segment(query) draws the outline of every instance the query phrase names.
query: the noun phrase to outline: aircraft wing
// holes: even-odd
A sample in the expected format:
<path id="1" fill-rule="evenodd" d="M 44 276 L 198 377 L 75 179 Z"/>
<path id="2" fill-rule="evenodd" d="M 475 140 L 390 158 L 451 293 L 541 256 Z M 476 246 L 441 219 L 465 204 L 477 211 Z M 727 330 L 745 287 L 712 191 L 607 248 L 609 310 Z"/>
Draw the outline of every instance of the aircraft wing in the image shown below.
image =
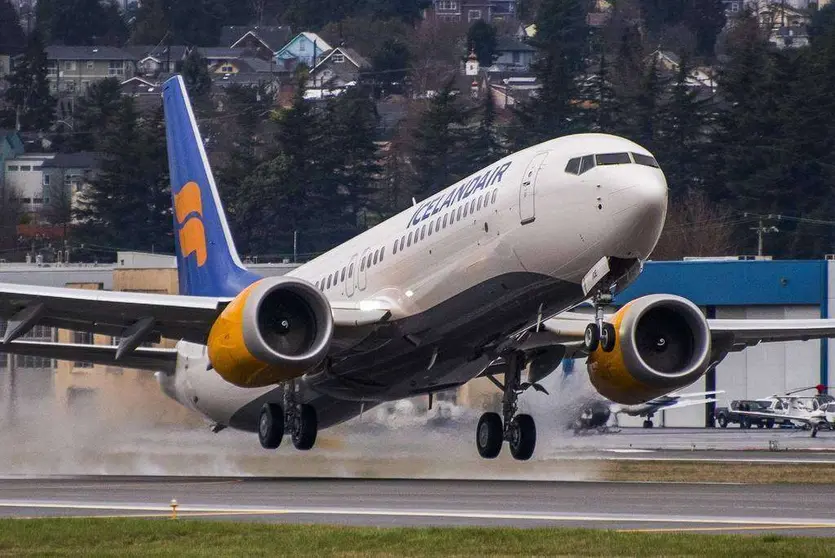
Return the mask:
<path id="1" fill-rule="evenodd" d="M 716 401 L 716 398 L 706 398 L 704 399 L 694 400 L 690 399 L 684 400 L 680 400 L 674 403 L 667 405 L 661 406 L 659 410 L 668 410 L 672 409 L 698 405 L 702 405 Z"/>
<path id="2" fill-rule="evenodd" d="M 2 351 L 14 354 L 80 362 L 89 362 L 95 364 L 173 373 L 176 365 L 177 351 L 172 348 L 155 348 L 139 347 L 116 360 L 117 346 L 104 345 L 74 344 L 23 341 L 17 340 L 2 347 Z"/>
<path id="3" fill-rule="evenodd" d="M 821 422 L 821 419 L 817 419 L 809 416 L 799 416 L 756 411 L 744 411 L 738 410 L 733 412 L 737 414 L 758 418 L 772 419 L 777 420 L 786 420 L 810 424 L 816 422 Z"/>

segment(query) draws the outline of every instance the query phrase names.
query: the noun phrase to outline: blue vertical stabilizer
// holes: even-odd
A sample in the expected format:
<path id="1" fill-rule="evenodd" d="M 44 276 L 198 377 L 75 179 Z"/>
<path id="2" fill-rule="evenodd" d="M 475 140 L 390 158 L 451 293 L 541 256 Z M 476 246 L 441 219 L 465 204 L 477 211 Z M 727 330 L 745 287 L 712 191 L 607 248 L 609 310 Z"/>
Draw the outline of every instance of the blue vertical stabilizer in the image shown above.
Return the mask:
<path id="1" fill-rule="evenodd" d="M 180 293 L 185 295 L 233 297 L 260 277 L 245 269 L 237 253 L 223 209 L 182 77 L 178 75 L 166 81 L 163 87 L 163 93 L 169 166 L 174 212 L 174 230 Z"/>

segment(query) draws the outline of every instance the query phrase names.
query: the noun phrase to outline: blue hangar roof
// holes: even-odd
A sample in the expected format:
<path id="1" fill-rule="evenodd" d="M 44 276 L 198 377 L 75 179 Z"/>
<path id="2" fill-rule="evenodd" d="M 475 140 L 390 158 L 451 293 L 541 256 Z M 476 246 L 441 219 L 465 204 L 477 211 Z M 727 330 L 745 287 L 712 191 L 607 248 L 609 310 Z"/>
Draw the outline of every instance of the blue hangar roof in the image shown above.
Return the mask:
<path id="1" fill-rule="evenodd" d="M 822 305 L 827 299 L 827 262 L 822 260 L 798 261 L 735 261 L 695 261 L 647 262 L 642 273 L 633 284 L 616 298 L 615 303 L 620 304 L 647 294 L 666 293 L 680 295 L 701 306 L 774 305 Z"/>

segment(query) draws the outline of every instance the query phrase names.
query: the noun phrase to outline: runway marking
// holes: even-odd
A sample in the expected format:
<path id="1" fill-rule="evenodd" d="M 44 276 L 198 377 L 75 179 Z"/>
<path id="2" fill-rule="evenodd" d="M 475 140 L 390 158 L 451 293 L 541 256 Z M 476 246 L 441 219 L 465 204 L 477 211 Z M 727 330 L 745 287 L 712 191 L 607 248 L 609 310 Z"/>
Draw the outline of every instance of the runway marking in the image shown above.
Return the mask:
<path id="1" fill-rule="evenodd" d="M 637 529 L 619 529 L 618 532 L 627 533 L 664 533 L 687 532 L 703 532 L 720 531 L 724 532 L 743 531 L 774 530 L 784 530 L 831 529 L 832 525 L 819 525 L 815 524 L 803 525 L 785 525 L 780 524 L 776 525 L 746 526 L 731 527 L 727 526 L 719 527 L 663 528 Z"/>
<path id="2" fill-rule="evenodd" d="M 397 517 L 534 521 L 561 522 L 646 523 L 736 525 L 759 526 L 764 529 L 779 526 L 786 528 L 807 528 L 812 524 L 819 528 L 835 528 L 835 521 L 800 519 L 788 519 L 782 520 L 751 518 L 743 518 L 615 515 L 603 514 L 558 514 L 527 512 L 507 512 L 503 513 L 453 510 L 413 510 L 334 508 L 263 508 L 240 506 L 219 506 L 179 505 L 178 514 L 248 515 L 299 515 Z M 2 500 L 0 508 L 47 509 L 155 512 L 161 514 L 170 514 L 170 507 L 158 505 L 138 504 L 15 501 Z"/>

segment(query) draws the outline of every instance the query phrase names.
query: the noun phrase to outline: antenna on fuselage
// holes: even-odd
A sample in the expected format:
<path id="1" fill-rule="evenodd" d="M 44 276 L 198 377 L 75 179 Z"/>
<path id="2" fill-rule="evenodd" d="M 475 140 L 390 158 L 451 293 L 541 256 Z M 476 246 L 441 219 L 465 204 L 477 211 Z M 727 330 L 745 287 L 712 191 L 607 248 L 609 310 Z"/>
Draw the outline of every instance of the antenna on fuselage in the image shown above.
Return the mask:
<path id="1" fill-rule="evenodd" d="M 412 200 L 413 206 L 417 205 L 417 203 L 415 197 L 412 197 Z"/>

